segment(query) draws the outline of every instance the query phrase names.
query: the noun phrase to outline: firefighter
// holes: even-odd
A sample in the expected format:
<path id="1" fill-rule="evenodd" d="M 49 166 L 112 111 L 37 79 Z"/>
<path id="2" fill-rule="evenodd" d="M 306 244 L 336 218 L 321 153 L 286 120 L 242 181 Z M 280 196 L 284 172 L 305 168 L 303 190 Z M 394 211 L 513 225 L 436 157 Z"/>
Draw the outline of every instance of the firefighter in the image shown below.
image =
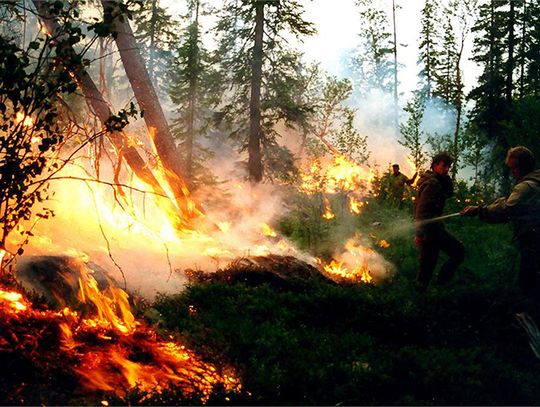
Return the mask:
<path id="1" fill-rule="evenodd" d="M 410 179 L 402 173 L 401 174 L 399 164 L 392 164 L 392 174 L 390 175 L 389 196 L 393 203 L 400 209 L 402 208 L 403 204 L 403 197 L 405 185 L 409 186 L 413 184 L 417 176 L 417 172 Z"/>
<path id="2" fill-rule="evenodd" d="M 464 259 L 464 247 L 461 242 L 446 231 L 442 221 L 428 221 L 442 215 L 445 202 L 453 193 L 453 183 L 448 173 L 454 159 L 447 153 L 443 152 L 435 155 L 432 160 L 431 169 L 422 174 L 417 184 L 417 197 L 414 210 L 414 217 L 416 222 L 415 241 L 419 254 L 419 269 L 416 278 L 419 290 L 423 291 L 427 288 L 435 269 L 440 250 L 448 254 L 448 259 L 442 266 L 437 278 L 437 284 L 446 284 L 451 280 L 457 268 Z"/>
<path id="3" fill-rule="evenodd" d="M 530 150 L 522 146 L 516 146 L 507 152 L 505 163 L 516 180 L 516 183 L 508 197 L 503 197 L 486 206 L 468 206 L 461 211 L 461 216 L 476 216 L 485 221 L 495 223 L 510 222 L 512 226 L 514 239 L 518 245 L 520 253 L 520 270 L 518 279 L 520 287 L 525 294 L 530 294 L 538 290 L 540 274 L 540 169 L 535 169 L 535 157 Z"/>

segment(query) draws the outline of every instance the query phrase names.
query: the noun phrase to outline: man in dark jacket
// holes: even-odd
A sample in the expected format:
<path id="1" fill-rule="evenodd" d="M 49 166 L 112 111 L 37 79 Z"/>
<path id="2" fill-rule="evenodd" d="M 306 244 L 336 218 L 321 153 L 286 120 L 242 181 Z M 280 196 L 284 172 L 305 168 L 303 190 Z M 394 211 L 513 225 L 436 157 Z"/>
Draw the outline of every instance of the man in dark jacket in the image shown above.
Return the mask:
<path id="1" fill-rule="evenodd" d="M 416 223 L 416 235 L 415 240 L 419 253 L 419 270 L 417 276 L 417 280 L 420 289 L 425 290 L 432 277 L 437 263 L 438 255 L 441 250 L 446 253 L 449 257 L 442 267 L 437 278 L 437 284 L 444 284 L 450 281 L 459 265 L 464 260 L 464 248 L 461 242 L 446 231 L 442 221 L 430 221 L 441 216 L 443 212 L 445 202 L 453 193 L 453 183 L 448 174 L 453 159 L 448 153 L 439 153 L 432 158 L 431 170 L 422 174 L 417 184 L 417 197 L 415 205 L 414 216 Z"/>
<path id="2" fill-rule="evenodd" d="M 518 243 L 521 259 L 519 279 L 520 286 L 524 293 L 531 293 L 540 288 L 540 182 L 540 170 L 535 169 L 535 157 L 530 150 L 521 146 L 509 149 L 505 162 L 517 182 L 509 196 L 505 198 L 500 198 L 486 206 L 468 206 L 461 212 L 462 216 L 472 216 L 479 215 L 480 219 L 493 223 L 510 222 L 514 233 L 514 240 Z"/>

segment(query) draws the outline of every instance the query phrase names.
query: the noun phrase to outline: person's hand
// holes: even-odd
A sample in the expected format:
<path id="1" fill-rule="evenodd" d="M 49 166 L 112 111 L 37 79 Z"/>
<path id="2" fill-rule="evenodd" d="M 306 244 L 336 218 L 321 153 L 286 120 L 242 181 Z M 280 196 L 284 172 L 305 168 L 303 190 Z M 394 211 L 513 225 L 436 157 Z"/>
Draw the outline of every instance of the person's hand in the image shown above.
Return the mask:
<path id="1" fill-rule="evenodd" d="M 479 213 L 479 207 L 477 206 L 468 206 L 464 208 L 460 213 L 461 216 L 466 216 L 470 217 L 475 216 Z"/>

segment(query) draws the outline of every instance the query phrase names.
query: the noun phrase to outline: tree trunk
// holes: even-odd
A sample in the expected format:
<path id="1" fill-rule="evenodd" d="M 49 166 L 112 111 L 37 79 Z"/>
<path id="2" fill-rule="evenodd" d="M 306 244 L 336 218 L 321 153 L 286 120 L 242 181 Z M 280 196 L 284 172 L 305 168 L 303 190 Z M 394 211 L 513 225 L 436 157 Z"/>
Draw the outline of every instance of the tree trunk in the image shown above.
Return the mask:
<path id="1" fill-rule="evenodd" d="M 455 102 L 456 112 L 456 119 L 453 144 L 454 154 L 454 164 L 452 168 L 452 180 L 455 182 L 458 170 L 459 154 L 459 143 L 463 102 L 463 86 L 460 68 L 460 65 L 463 53 L 466 35 L 466 29 L 464 26 L 461 35 L 461 42 L 460 49 L 457 55 L 456 62 L 455 82 L 456 88 Z"/>
<path id="2" fill-rule="evenodd" d="M 150 32 L 149 60 L 148 67 L 148 73 L 151 81 L 154 82 L 154 75 L 155 53 L 155 48 L 156 26 L 156 8 L 158 0 L 152 0 L 152 8 L 150 24 L 151 29 Z"/>
<path id="3" fill-rule="evenodd" d="M 165 174 L 173 192 L 180 210 L 182 218 L 189 224 L 191 218 L 197 217 L 200 213 L 200 208 L 195 207 L 193 202 L 188 202 L 189 191 L 185 183 L 183 175 L 184 169 L 180 160 L 180 156 L 163 112 L 158 98 L 150 79 L 129 23 L 126 18 L 119 20 L 120 12 L 117 1 L 107 0 L 102 0 L 105 16 L 112 18 L 113 28 L 117 35 L 115 39 L 124 68 L 140 108 L 144 111 L 144 119 L 148 128 L 160 159 L 165 169 Z"/>
<path id="4" fill-rule="evenodd" d="M 198 25 L 199 15 L 199 0 L 196 0 L 195 10 L 195 14 L 193 22 L 195 29 L 194 37 L 195 45 L 194 54 L 192 55 L 193 61 L 189 89 L 189 105 L 185 151 L 185 169 L 186 177 L 189 181 L 192 179 L 193 163 L 193 152 L 195 132 L 195 113 L 197 106 L 197 93 L 199 69 L 199 50 L 198 45 L 199 29 Z"/>
<path id="5" fill-rule="evenodd" d="M 165 195 L 165 191 L 149 169 L 145 161 L 134 147 L 130 147 L 127 142 L 127 138 L 120 132 L 107 133 L 109 139 L 114 146 L 117 152 L 119 157 L 123 157 L 128 165 L 138 178 L 144 182 L 154 190 L 154 192 Z M 96 85 L 85 69 L 82 63 L 73 73 L 77 82 L 81 89 L 87 101 L 103 126 L 112 115 L 112 113 L 107 103 L 103 98 Z M 38 12 L 41 20 L 50 33 L 61 35 L 61 28 L 55 19 L 49 15 L 45 0 L 32 0 Z M 67 50 L 71 55 L 76 56 L 75 51 L 70 46 Z"/>
<path id="6" fill-rule="evenodd" d="M 515 19 L 515 0 L 509 0 L 510 6 L 508 17 L 508 57 L 506 79 L 506 98 L 507 106 L 511 106 L 512 102 L 513 84 L 514 58 L 514 47 L 515 37 L 514 33 Z"/>
<path id="7" fill-rule="evenodd" d="M 395 0 L 392 0 L 393 29 L 393 33 L 394 47 L 393 51 L 394 55 L 394 84 L 393 88 L 394 96 L 394 124 L 396 136 L 399 135 L 399 128 L 398 105 L 398 72 L 397 49 L 397 42 L 396 19 L 396 11 Z"/>
<path id="8" fill-rule="evenodd" d="M 255 4 L 256 13 L 255 40 L 253 52 L 251 88 L 250 109 L 250 128 L 248 146 L 248 168 L 249 178 L 251 182 L 257 183 L 261 181 L 263 172 L 261 148 L 261 97 L 262 75 L 263 51 L 264 17 L 264 3 L 260 1 Z"/>
<path id="9" fill-rule="evenodd" d="M 519 95 L 521 99 L 525 96 L 524 87 L 525 70 L 526 60 L 526 43 L 527 45 L 526 37 L 528 20 L 527 11 L 527 0 L 523 0 L 522 25 L 521 39 L 520 62 L 520 68 L 519 91 Z"/>

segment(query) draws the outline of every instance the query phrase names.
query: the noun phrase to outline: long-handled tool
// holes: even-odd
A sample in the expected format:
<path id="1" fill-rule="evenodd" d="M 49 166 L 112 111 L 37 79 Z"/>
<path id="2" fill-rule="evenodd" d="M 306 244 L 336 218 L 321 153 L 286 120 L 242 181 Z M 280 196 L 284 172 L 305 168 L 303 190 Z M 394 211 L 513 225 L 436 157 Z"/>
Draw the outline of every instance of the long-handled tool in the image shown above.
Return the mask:
<path id="1" fill-rule="evenodd" d="M 449 218 L 453 217 L 460 216 L 460 212 L 455 212 L 457 213 L 454 213 L 438 217 L 419 221 L 416 222 L 416 225 L 419 226 L 435 222 Z"/>

